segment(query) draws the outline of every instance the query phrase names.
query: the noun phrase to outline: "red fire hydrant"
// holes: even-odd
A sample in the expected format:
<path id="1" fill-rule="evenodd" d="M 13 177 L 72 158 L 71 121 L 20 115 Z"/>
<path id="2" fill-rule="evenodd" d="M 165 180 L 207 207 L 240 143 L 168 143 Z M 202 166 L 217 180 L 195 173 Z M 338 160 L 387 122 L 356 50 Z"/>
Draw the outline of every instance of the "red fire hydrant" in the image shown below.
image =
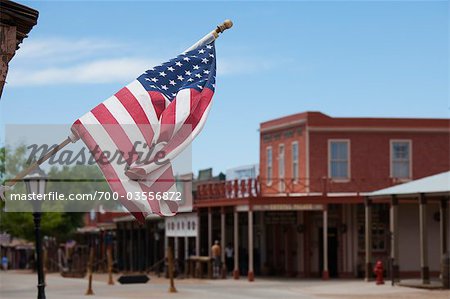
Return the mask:
<path id="1" fill-rule="evenodd" d="M 375 267 L 374 267 L 373 271 L 376 276 L 376 283 L 377 285 L 381 285 L 384 284 L 384 279 L 383 275 L 384 269 L 383 264 L 381 260 L 378 260 L 376 263 Z"/>

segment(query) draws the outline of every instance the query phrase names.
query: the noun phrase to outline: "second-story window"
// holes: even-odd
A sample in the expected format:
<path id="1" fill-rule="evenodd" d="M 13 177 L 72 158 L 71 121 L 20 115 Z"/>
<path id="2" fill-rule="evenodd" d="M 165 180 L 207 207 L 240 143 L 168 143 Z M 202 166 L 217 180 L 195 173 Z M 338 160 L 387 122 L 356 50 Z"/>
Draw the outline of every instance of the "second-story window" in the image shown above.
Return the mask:
<path id="1" fill-rule="evenodd" d="M 273 167 L 272 162 L 272 147 L 267 147 L 266 152 L 266 160 L 267 158 L 266 165 L 266 184 L 269 185 L 272 183 L 272 171 Z"/>
<path id="2" fill-rule="evenodd" d="M 293 142 L 292 145 L 292 178 L 294 182 L 298 182 L 299 172 L 299 166 L 298 155 L 298 142 Z"/>
<path id="3" fill-rule="evenodd" d="M 285 149 L 284 144 L 280 144 L 279 146 L 278 159 L 278 166 L 279 174 L 278 172 L 279 182 L 279 190 L 280 192 L 284 192 L 285 188 L 285 183 L 284 179 L 285 175 Z"/>
<path id="4" fill-rule="evenodd" d="M 347 180 L 350 178 L 350 174 L 349 141 L 347 140 L 329 140 L 329 178 L 336 180 Z"/>
<path id="5" fill-rule="evenodd" d="M 411 179 L 411 142 L 408 140 L 395 140 L 391 142 L 391 177 L 399 179 Z"/>

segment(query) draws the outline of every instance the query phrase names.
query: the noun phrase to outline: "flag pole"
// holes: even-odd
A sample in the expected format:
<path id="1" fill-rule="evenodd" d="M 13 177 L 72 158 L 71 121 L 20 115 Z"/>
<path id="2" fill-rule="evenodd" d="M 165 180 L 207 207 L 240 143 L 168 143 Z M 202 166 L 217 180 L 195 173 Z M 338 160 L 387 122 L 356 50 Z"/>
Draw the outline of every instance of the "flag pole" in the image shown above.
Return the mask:
<path id="1" fill-rule="evenodd" d="M 46 161 L 55 154 L 70 143 L 74 143 L 79 139 L 72 134 L 69 136 L 63 141 L 51 150 L 49 151 L 35 162 L 25 169 L 23 170 L 12 179 L 7 181 L 5 185 L 5 187 L 10 187 L 14 186 L 17 182 L 21 181 L 24 177 Z"/>
<path id="2" fill-rule="evenodd" d="M 218 35 L 222 33 L 226 30 L 229 29 L 233 26 L 233 22 L 228 19 L 223 22 L 223 23 L 219 24 L 216 28 L 206 35 L 193 45 L 184 51 L 185 52 L 191 51 L 195 49 L 210 43 L 217 39 L 220 36 Z"/>

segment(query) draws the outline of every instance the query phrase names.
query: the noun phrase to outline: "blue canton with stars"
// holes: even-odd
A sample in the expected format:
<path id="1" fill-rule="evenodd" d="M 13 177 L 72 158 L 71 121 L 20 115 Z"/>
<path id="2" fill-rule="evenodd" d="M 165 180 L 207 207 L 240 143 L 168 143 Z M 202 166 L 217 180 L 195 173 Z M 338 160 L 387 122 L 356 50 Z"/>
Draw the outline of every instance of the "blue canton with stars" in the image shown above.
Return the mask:
<path id="1" fill-rule="evenodd" d="M 201 92 L 204 88 L 208 88 L 214 91 L 215 85 L 216 68 L 215 47 L 214 43 L 211 43 L 180 55 L 173 59 L 159 66 L 152 68 L 137 78 L 147 91 L 155 91 L 164 94 L 169 101 L 173 101 L 179 91 L 183 89 L 193 88 Z"/>

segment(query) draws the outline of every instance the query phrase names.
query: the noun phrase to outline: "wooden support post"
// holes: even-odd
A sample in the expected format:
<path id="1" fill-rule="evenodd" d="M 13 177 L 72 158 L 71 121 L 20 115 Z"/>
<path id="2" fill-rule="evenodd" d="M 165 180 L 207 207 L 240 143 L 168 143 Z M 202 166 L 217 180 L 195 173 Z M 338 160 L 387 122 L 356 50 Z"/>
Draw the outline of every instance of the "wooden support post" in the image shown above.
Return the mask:
<path id="1" fill-rule="evenodd" d="M 443 198 L 440 202 L 440 250 L 441 256 L 443 256 L 448 253 L 448 202 L 448 198 Z"/>
<path id="2" fill-rule="evenodd" d="M 108 271 L 108 285 L 114 285 L 113 274 L 113 265 L 112 248 L 112 244 L 108 244 L 107 247 L 107 253 Z"/>
<path id="3" fill-rule="evenodd" d="M 174 252 L 173 256 L 174 264 L 174 270 L 178 275 L 179 264 L 178 264 L 180 259 L 179 248 L 179 237 L 176 236 L 172 239 L 174 239 Z"/>
<path id="4" fill-rule="evenodd" d="M 207 249 L 209 253 L 208 255 L 211 256 L 211 249 L 213 241 L 212 238 L 212 212 L 211 208 L 208 208 L 208 249 Z"/>
<path id="5" fill-rule="evenodd" d="M 195 254 L 196 256 L 200 256 L 200 239 L 201 219 L 200 209 L 198 209 L 197 214 L 196 234 L 195 241 Z"/>
<path id="6" fill-rule="evenodd" d="M 94 293 L 92 287 L 93 271 L 94 253 L 94 247 L 93 240 L 91 240 L 91 244 L 89 253 L 88 268 L 88 288 L 85 294 L 86 295 L 94 295 Z"/>
<path id="7" fill-rule="evenodd" d="M 134 239 L 134 223 L 135 222 L 131 221 L 130 226 L 130 248 L 129 256 L 130 262 L 130 271 L 133 272 L 134 272 L 135 261 L 134 256 L 135 256 L 134 253 L 135 246 L 133 241 Z"/>
<path id="8" fill-rule="evenodd" d="M 372 200 L 369 198 L 365 198 L 365 280 L 367 281 L 371 281 L 372 273 Z"/>
<path id="9" fill-rule="evenodd" d="M 419 199 L 419 205 L 420 235 L 420 252 L 421 274 L 422 284 L 430 284 L 429 270 L 428 263 L 428 243 L 427 220 L 427 202 L 426 198 L 424 194 L 420 194 Z"/>
<path id="10" fill-rule="evenodd" d="M 441 278 L 442 284 L 444 289 L 450 289 L 450 262 L 448 252 L 448 209 L 448 205 L 449 197 L 445 197 L 441 199 L 440 206 L 440 251 L 441 257 L 440 255 L 441 271 Z"/>
<path id="11" fill-rule="evenodd" d="M 239 267 L 239 218 L 239 214 L 235 207 L 234 212 L 234 268 L 233 275 L 234 279 L 239 279 L 240 274 Z"/>
<path id="12" fill-rule="evenodd" d="M 45 247 L 43 249 L 43 265 L 44 279 L 44 283 L 46 286 L 46 278 L 48 271 L 48 249 L 49 248 Z"/>
<path id="13" fill-rule="evenodd" d="M 390 215 L 390 223 L 391 245 L 391 262 L 392 268 L 391 273 L 392 271 L 392 283 L 399 282 L 399 243 L 398 220 L 398 199 L 394 194 L 391 198 Z"/>
<path id="14" fill-rule="evenodd" d="M 222 275 L 221 275 L 223 279 L 225 279 L 227 275 L 227 271 L 225 259 L 225 255 L 226 237 L 225 239 L 226 231 L 226 227 L 225 218 L 226 216 L 224 207 L 221 207 L 221 245 L 221 256 L 222 270 L 221 268 Z"/>
<path id="15" fill-rule="evenodd" d="M 16 26 L 4 25 L 0 25 L 0 45 L 1 49 L 0 53 L 1 57 L 0 62 L 0 97 L 1 97 L 7 75 L 9 61 L 11 60 L 15 53 L 17 45 L 17 30 Z"/>
<path id="16" fill-rule="evenodd" d="M 254 246 L 253 237 L 253 212 L 249 206 L 248 217 L 248 254 L 249 258 L 248 265 L 249 263 L 248 275 L 248 279 L 250 282 L 254 281 L 254 261 L 253 250 Z"/>
<path id="17" fill-rule="evenodd" d="M 325 204 L 323 212 L 323 236 L 322 234 L 323 240 L 323 269 L 322 278 L 323 280 L 327 280 L 329 279 L 328 258 L 328 208 Z"/>
<path id="18" fill-rule="evenodd" d="M 168 272 L 170 281 L 169 292 L 169 293 L 173 293 L 177 292 L 177 291 L 174 284 L 174 259 L 173 250 L 171 246 L 168 246 L 167 248 L 168 266 Z"/>

